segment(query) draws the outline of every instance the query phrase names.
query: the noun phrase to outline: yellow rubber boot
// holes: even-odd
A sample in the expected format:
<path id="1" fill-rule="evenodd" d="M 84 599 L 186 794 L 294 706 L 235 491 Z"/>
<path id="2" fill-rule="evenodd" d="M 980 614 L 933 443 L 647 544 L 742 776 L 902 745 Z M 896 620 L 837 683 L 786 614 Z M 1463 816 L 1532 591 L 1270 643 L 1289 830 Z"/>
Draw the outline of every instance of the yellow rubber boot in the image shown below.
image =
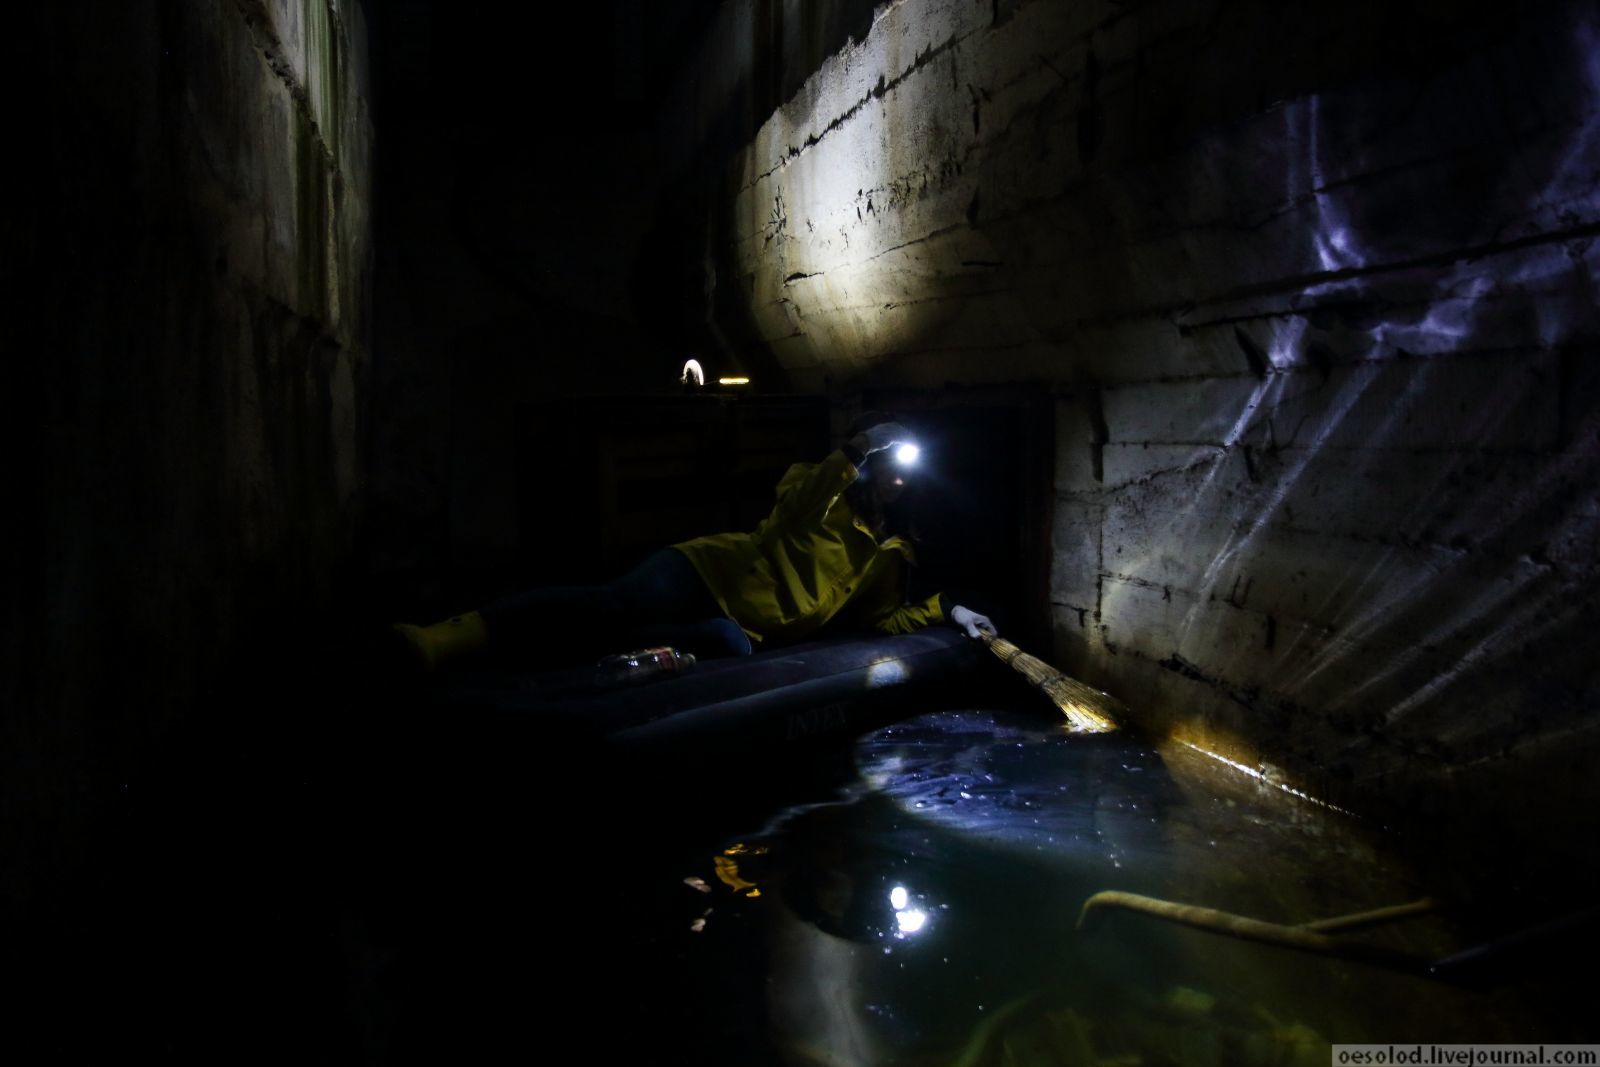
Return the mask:
<path id="1" fill-rule="evenodd" d="M 418 661 L 425 671 L 432 672 L 486 646 L 488 637 L 487 628 L 481 615 L 474 611 L 425 627 L 408 624 L 395 624 L 393 628 L 416 654 Z"/>

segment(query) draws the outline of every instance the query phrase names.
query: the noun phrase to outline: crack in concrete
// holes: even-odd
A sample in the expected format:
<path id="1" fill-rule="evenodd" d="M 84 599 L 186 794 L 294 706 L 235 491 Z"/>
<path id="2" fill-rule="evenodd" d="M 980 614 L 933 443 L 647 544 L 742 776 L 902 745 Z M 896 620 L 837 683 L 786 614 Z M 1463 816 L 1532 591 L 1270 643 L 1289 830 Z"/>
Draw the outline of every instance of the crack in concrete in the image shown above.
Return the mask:
<path id="1" fill-rule="evenodd" d="M 302 119 L 311 131 L 311 137 L 335 178 L 335 193 L 342 187 L 342 177 L 336 158 L 317 121 L 308 91 L 295 78 L 292 64 L 283 55 L 283 44 L 270 29 L 271 22 L 263 0 L 235 0 L 235 7 L 239 11 L 252 40 L 268 67 L 285 87 Z M 330 10 L 330 19 L 336 33 L 343 27 L 337 8 Z M 334 38 L 334 48 L 342 47 L 342 34 Z"/>
<path id="2" fill-rule="evenodd" d="M 942 236 L 968 228 L 964 222 L 952 224 L 936 229 L 925 235 L 903 243 L 886 248 L 849 266 L 858 266 L 868 263 L 897 251 L 935 240 Z"/>
<path id="3" fill-rule="evenodd" d="M 1244 355 L 1251 372 L 1256 379 L 1264 381 L 1273 365 L 1268 353 L 1239 325 L 1235 325 L 1234 330 L 1235 341 Z"/>
<path id="4" fill-rule="evenodd" d="M 1231 454 L 1232 447 L 1220 445 L 1198 446 L 1192 445 L 1187 447 L 1210 448 L 1214 454 L 1197 457 L 1184 465 L 1156 468 L 1145 472 L 1139 477 L 1089 490 L 1065 490 L 1058 494 L 1062 499 L 1080 502 L 1105 502 L 1116 494 L 1132 489 L 1147 487 L 1158 479 L 1190 473 L 1197 468 L 1221 461 Z M 1116 442 L 1121 445 L 1129 442 Z"/>
<path id="5" fill-rule="evenodd" d="M 1098 387 L 1093 387 L 1086 393 L 1086 407 L 1092 433 L 1092 438 L 1090 443 L 1092 475 L 1096 483 L 1104 484 L 1104 449 L 1110 438 L 1109 425 L 1104 411 L 1103 390 Z"/>
<path id="6" fill-rule="evenodd" d="M 961 146 L 959 157 L 954 157 L 941 169 L 940 178 L 947 179 L 951 172 L 958 178 L 974 156 L 1008 139 L 1019 122 L 1033 119 L 1038 111 L 1056 95 L 1053 91 L 1018 106 L 1011 112 L 1005 124 L 985 140 L 970 140 Z M 896 195 L 896 186 L 916 184 L 914 178 L 923 177 L 922 187 L 927 183 L 925 171 L 918 171 L 893 180 L 882 186 L 876 187 L 873 191 L 889 194 L 891 206 L 896 206 L 906 198 Z M 760 183 L 787 166 L 797 152 L 791 149 L 791 154 L 738 189 L 736 195 L 742 195 L 755 189 Z M 1002 84 L 1001 88 L 1014 84 L 1027 76 L 1026 72 Z M 991 94 L 985 90 L 984 96 L 987 101 Z M 1041 57 L 1041 65 L 1050 66 Z"/>
<path id="7" fill-rule="evenodd" d="M 768 178 L 824 140 L 827 136 L 847 123 L 874 100 L 881 100 L 915 74 L 978 33 L 989 32 L 990 27 L 984 27 L 962 35 L 952 37 L 917 54 L 907 68 L 888 81 L 881 73 L 876 84 L 845 112 L 835 117 L 819 132 L 810 134 L 800 146 L 790 145 L 783 157 L 769 169 L 758 176 L 757 181 Z"/>
<path id="8" fill-rule="evenodd" d="M 1270 723 L 1280 723 L 1287 719 L 1288 708 L 1271 701 L 1263 702 L 1263 695 L 1259 685 L 1241 686 L 1207 674 L 1196 665 L 1186 660 L 1175 651 L 1166 658 L 1155 662 L 1158 666 L 1209 687 L 1255 714 L 1261 715 Z"/>
<path id="9" fill-rule="evenodd" d="M 770 178 L 806 152 L 821 143 L 822 139 L 848 122 L 874 99 L 882 99 L 905 82 L 913 74 L 949 51 L 957 48 L 980 34 L 990 34 L 998 24 L 990 24 L 955 37 L 951 37 L 917 54 L 908 68 L 887 81 L 882 74 L 878 75 L 878 82 L 847 110 L 831 120 L 819 133 L 809 134 L 801 146 L 791 146 L 780 159 L 743 188 L 752 190 L 761 180 Z M 1103 30 L 1113 26 L 1126 17 L 1126 11 L 1119 11 L 1072 38 L 1072 43 L 1085 42 Z M 1040 65 L 1058 77 L 1064 85 L 1070 85 L 1072 79 L 1063 74 L 1042 54 L 1037 54 Z M 1002 132 L 1008 131 L 1018 115 L 1013 114 L 1013 122 L 1008 122 Z M 985 101 L 990 98 L 989 91 L 980 90 Z M 1004 85 L 1010 85 L 1023 76 L 1019 75 Z M 1126 65 L 1126 61 L 1121 61 L 1111 69 Z M 882 19 L 875 19 L 874 24 L 875 30 Z M 1027 111 L 1037 107 L 1036 101 Z M 979 146 L 968 146 L 969 150 Z"/>
<path id="10" fill-rule="evenodd" d="M 863 311 L 915 306 L 927 304 L 936 304 L 953 300 L 960 300 L 975 296 L 994 295 L 1010 291 L 1005 289 L 993 289 L 964 293 L 959 293 L 901 300 L 892 300 L 881 304 L 873 303 L 830 306 L 826 308 L 813 308 L 812 314 Z M 882 359 L 900 354 L 891 350 L 884 353 Z M 788 298 L 779 298 L 786 302 Z"/>
<path id="11" fill-rule="evenodd" d="M 1460 455 L 1464 448 L 1460 445 L 1377 447 L 1366 445 L 1345 445 L 1322 443 L 1312 448 L 1291 444 L 1279 446 L 1280 451 L 1302 453 L 1308 451 L 1336 453 L 1365 453 L 1415 456 Z M 1504 447 L 1473 444 L 1468 449 L 1471 453 L 1497 457 L 1521 457 L 1529 459 L 1541 459 L 1560 452 L 1558 447 L 1538 448 L 1505 446 Z M 1109 443 L 1121 446 L 1154 445 L 1177 448 L 1216 449 L 1227 453 L 1240 444 L 1229 445 L 1219 441 L 1175 440 L 1120 440 Z"/>
<path id="12" fill-rule="evenodd" d="M 1369 297 L 1351 297 L 1345 294 L 1337 294 L 1328 299 L 1302 305 L 1292 309 L 1252 312 L 1183 323 L 1175 317 L 1169 320 L 1180 335 L 1186 337 L 1197 331 L 1208 328 L 1232 325 L 1253 324 L 1276 319 L 1313 318 L 1349 311 L 1354 314 L 1345 316 L 1389 320 L 1397 312 L 1409 309 L 1430 309 L 1438 302 L 1432 296 L 1411 301 L 1393 301 Z"/>
<path id="13" fill-rule="evenodd" d="M 1074 320 L 1073 325 L 1078 327 L 1116 324 L 1146 318 L 1174 318 L 1201 304 L 1222 304 L 1257 297 L 1302 293 L 1306 290 L 1348 280 L 1361 279 L 1424 268 L 1447 267 L 1460 263 L 1552 244 L 1559 244 L 1600 235 L 1600 219 L 1566 229 L 1542 232 L 1508 240 L 1490 242 L 1381 263 L 1324 271 L 1309 272 L 1237 287 L 1196 300 L 1150 305 L 1109 316 Z"/>
<path id="14" fill-rule="evenodd" d="M 1108 578 L 1126 584 L 1146 589 L 1163 591 L 1163 601 L 1171 601 L 1171 588 L 1169 584 L 1156 582 L 1136 576 L 1107 571 L 1098 576 L 1103 579 Z M 1190 599 L 1197 599 L 1192 592 L 1180 589 L 1180 594 L 1187 594 Z"/>
<path id="15" fill-rule="evenodd" d="M 1137 236 L 1141 239 L 1157 239 L 1176 234 L 1206 232 L 1241 233 L 1256 233 L 1272 223 L 1314 204 L 1319 198 L 1339 189 L 1357 186 L 1413 170 L 1436 166 L 1459 171 L 1463 159 L 1481 157 L 1492 164 L 1499 158 L 1487 149 L 1472 147 L 1387 165 L 1347 176 L 1309 189 L 1282 202 L 1281 206 L 1243 218 L 1190 219 L 1175 225 L 1141 230 Z"/>

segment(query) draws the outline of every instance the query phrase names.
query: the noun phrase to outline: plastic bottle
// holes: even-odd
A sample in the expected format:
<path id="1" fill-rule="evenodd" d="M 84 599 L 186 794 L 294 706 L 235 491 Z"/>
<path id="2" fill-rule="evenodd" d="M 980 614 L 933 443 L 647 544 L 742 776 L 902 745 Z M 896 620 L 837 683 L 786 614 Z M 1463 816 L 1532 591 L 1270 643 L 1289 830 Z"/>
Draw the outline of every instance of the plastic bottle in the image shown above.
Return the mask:
<path id="1" fill-rule="evenodd" d="M 667 645 L 608 656 L 598 661 L 596 675 L 597 684 L 604 686 L 619 686 L 636 684 L 654 678 L 681 674 L 695 666 L 695 657 Z"/>

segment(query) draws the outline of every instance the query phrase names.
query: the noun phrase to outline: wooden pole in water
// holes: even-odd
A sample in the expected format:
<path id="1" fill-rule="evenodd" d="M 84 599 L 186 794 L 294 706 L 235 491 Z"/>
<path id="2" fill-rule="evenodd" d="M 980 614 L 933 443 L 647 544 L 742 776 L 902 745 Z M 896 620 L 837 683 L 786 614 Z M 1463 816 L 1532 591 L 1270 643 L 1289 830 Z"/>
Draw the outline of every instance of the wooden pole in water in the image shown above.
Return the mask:
<path id="1" fill-rule="evenodd" d="M 1082 733 L 1103 733 L 1115 730 L 1119 719 L 1126 719 L 1126 708 L 1114 698 L 1069 676 L 1036 657 L 1023 652 L 1015 643 L 983 632 L 982 638 L 999 659 L 1021 674 L 1033 687 L 1046 694 L 1065 716 L 1072 731 Z"/>
<path id="2" fill-rule="evenodd" d="M 1436 907 L 1430 899 L 1296 926 L 1268 922 L 1215 909 L 1155 898 L 1129 892 L 1110 890 L 1094 894 L 1083 904 L 1076 928 L 1083 931 L 1093 916 L 1108 910 L 1128 910 L 1207 932 L 1270 945 L 1377 965 L 1411 973 L 1425 973 L 1432 960 L 1379 946 L 1349 941 L 1336 936 L 1337 932 L 1381 924 L 1430 912 Z"/>

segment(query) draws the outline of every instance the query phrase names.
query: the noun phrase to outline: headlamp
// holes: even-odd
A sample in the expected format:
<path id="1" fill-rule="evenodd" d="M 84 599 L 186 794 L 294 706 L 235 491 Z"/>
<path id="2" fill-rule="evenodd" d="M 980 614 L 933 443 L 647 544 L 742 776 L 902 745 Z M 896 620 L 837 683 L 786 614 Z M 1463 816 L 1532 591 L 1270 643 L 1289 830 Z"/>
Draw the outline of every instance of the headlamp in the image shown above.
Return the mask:
<path id="1" fill-rule="evenodd" d="M 902 466 L 911 466 L 917 463 L 920 453 L 920 448 L 916 444 L 904 443 L 895 448 L 894 457 L 896 463 Z"/>

